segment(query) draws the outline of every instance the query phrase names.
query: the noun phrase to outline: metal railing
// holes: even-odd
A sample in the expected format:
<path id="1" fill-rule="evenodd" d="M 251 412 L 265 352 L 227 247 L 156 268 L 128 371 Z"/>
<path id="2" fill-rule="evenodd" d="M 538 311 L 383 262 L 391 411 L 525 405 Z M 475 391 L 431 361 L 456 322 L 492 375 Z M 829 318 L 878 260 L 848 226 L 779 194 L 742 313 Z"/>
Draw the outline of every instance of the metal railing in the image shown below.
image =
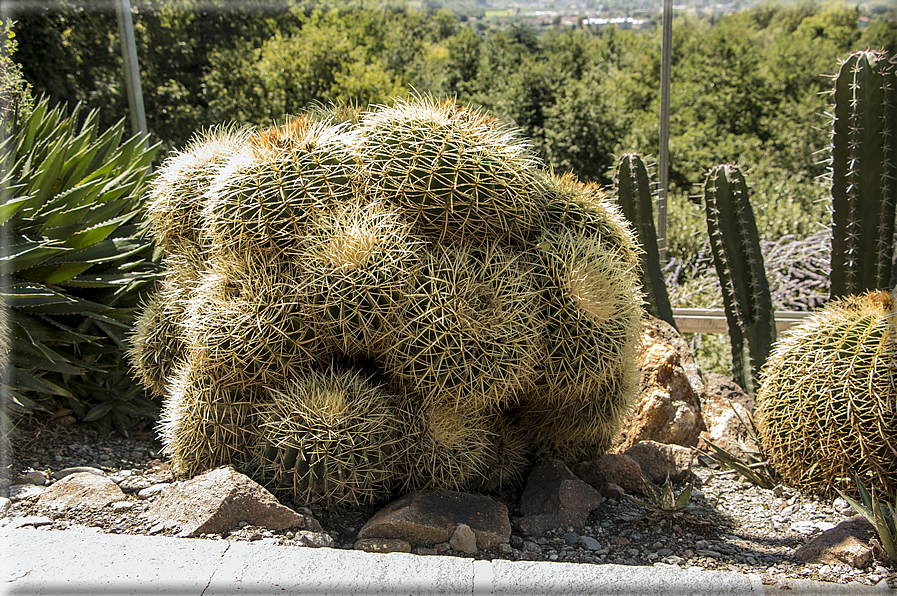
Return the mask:
<path id="1" fill-rule="evenodd" d="M 678 308 L 673 310 L 674 319 L 680 333 L 710 333 L 729 334 L 728 324 L 724 309 L 719 309 Z M 799 323 L 813 313 L 797 311 L 775 311 L 776 332 L 781 332 Z"/>

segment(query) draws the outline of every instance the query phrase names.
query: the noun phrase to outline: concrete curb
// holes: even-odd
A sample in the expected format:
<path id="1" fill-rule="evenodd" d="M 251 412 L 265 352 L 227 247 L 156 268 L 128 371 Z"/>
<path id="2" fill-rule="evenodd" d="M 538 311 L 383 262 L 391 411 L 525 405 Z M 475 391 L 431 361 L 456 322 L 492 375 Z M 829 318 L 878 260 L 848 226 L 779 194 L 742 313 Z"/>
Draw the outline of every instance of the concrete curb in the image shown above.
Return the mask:
<path id="1" fill-rule="evenodd" d="M 514 595 L 523 594 L 637 596 L 670 596 L 682 594 L 702 596 L 781 594 L 784 588 L 792 595 L 823 596 L 863 594 L 897 594 L 883 583 L 875 587 L 796 581 L 764 587 L 758 577 L 729 572 L 693 570 L 666 565 L 648 567 L 542 562 L 485 561 L 447 556 L 421 556 L 402 553 L 374 554 L 355 551 L 281 546 L 264 542 L 237 542 L 107 534 L 82 530 L 55 531 L 21 528 L 0 530 L 3 554 L 2 591 L 14 595 L 105 594 L 212 596 L 229 594 L 394 595 Z"/>

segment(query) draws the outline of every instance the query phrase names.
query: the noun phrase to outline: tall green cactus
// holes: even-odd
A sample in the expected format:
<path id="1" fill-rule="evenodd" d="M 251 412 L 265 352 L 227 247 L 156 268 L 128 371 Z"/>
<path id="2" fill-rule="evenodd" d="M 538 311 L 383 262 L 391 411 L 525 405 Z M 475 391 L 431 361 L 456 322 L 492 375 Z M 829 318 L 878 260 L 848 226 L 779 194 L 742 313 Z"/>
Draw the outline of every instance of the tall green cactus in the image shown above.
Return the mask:
<path id="1" fill-rule="evenodd" d="M 765 362 L 775 338 L 775 323 L 771 296 L 760 249 L 758 232 L 749 199 L 749 191 L 744 177 L 738 166 L 728 164 L 715 167 L 707 175 L 704 190 L 706 220 L 714 262 L 720 280 L 732 347 L 734 378 L 749 394 L 753 395 L 759 370 Z"/>
<path id="2" fill-rule="evenodd" d="M 653 195 L 647 168 L 641 156 L 636 153 L 627 153 L 620 158 L 615 172 L 614 183 L 617 200 L 627 220 L 635 226 L 639 241 L 644 251 L 641 256 L 642 281 L 648 300 L 648 310 L 652 315 L 665 321 L 675 327 L 672 308 L 662 273 L 656 230 L 653 217 Z"/>
<path id="3" fill-rule="evenodd" d="M 897 201 L 897 168 L 895 138 L 897 126 L 897 58 L 888 59 L 882 51 L 859 51 L 843 62 L 835 79 L 833 136 L 831 169 L 833 202 L 831 296 L 836 297 L 877 289 L 889 289 L 893 284 L 892 274 L 894 246 L 895 208 Z"/>

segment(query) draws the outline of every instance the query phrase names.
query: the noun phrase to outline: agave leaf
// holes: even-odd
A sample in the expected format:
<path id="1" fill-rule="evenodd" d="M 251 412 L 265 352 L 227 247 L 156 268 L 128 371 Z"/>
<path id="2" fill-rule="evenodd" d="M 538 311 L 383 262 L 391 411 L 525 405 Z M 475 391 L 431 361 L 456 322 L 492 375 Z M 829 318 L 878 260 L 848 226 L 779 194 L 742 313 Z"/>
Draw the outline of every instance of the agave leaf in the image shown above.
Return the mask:
<path id="1" fill-rule="evenodd" d="M 97 405 L 90 409 L 84 417 L 85 422 L 95 421 L 104 416 L 113 409 L 114 403 L 110 401 L 108 402 L 104 402 Z"/>
<path id="2" fill-rule="evenodd" d="M 47 239 L 41 240 L 29 240 L 25 239 L 15 244 L 0 247 L 0 263 L 7 262 L 10 273 L 16 273 L 20 271 L 37 265 L 51 257 L 68 251 L 69 250 L 58 245 L 56 241 Z"/>
<path id="3" fill-rule="evenodd" d="M 106 239 L 113 231 L 126 221 L 132 218 L 135 214 L 132 212 L 109 221 L 99 224 L 75 234 L 67 241 L 62 245 L 76 251 L 82 250 L 101 241 Z"/>
<path id="4" fill-rule="evenodd" d="M 39 392 L 66 397 L 73 397 L 70 391 L 48 380 L 33 374 L 23 369 L 15 368 L 12 375 L 15 385 L 29 388 Z"/>
<path id="5" fill-rule="evenodd" d="M 685 487 L 675 500 L 674 505 L 674 509 L 678 511 L 684 508 L 690 499 L 692 494 L 693 489 L 693 485 L 689 483 Z"/>
<path id="6" fill-rule="evenodd" d="M 895 545 L 895 536 L 894 529 L 889 522 L 889 517 L 892 524 L 894 520 L 891 515 L 887 515 L 889 508 L 885 502 L 884 507 L 878 498 L 874 499 L 873 510 L 874 522 L 881 545 L 891 560 L 897 562 L 897 545 Z"/>
<path id="7" fill-rule="evenodd" d="M 16 285 L 8 291 L 0 294 L 6 305 L 12 307 L 20 307 L 39 306 L 70 303 L 72 299 L 64 295 L 45 287 L 40 287 Z"/>
<path id="8" fill-rule="evenodd" d="M 23 206 L 27 201 L 29 197 L 25 196 L 23 197 L 16 197 L 5 201 L 0 207 L 0 225 L 2 225 Z M 20 187 L 12 187 L 5 190 L 11 194 L 16 193 Z"/>

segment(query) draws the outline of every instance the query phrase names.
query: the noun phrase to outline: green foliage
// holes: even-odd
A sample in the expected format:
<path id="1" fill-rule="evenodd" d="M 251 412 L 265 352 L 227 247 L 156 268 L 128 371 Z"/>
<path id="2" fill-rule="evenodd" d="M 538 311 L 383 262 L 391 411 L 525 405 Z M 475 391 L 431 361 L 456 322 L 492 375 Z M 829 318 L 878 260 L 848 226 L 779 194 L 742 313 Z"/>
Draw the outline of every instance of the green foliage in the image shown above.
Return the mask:
<path id="1" fill-rule="evenodd" d="M 757 376 L 766 359 L 775 337 L 775 327 L 773 307 L 747 184 L 739 168 L 733 165 L 721 165 L 711 170 L 705 182 L 704 195 L 707 228 L 715 267 L 720 281 L 732 348 L 734 378 L 749 394 L 754 395 Z"/>
<path id="2" fill-rule="evenodd" d="M 14 125 L 24 119 L 32 107 L 33 102 L 30 90 L 30 85 L 23 79 L 21 67 L 13 61 L 12 57 L 18 47 L 13 29 L 15 23 L 10 21 L 0 22 L 0 120 L 10 125 Z M 2 130 L 0 134 L 5 135 L 9 134 L 10 130 Z"/>
<path id="3" fill-rule="evenodd" d="M 62 399 L 85 421 L 97 420 L 109 429 L 111 424 L 126 434 L 126 414 L 152 416 L 157 408 L 131 383 L 123 360 L 124 336 L 134 320 L 139 290 L 155 277 L 149 241 L 141 238 L 135 221 L 137 207 L 156 148 L 137 136 L 123 141 L 124 121 L 103 132 L 99 125 L 99 115 L 95 110 L 83 116 L 77 107 L 70 116 L 44 99 L 37 102 L 32 113 L 0 144 L 0 160 L 3 164 L 2 195 L 3 285 L 4 313 L 9 334 L 10 377 L 3 382 L 13 413 L 46 409 L 48 401 Z"/>
<path id="4" fill-rule="evenodd" d="M 879 544 L 893 564 L 897 564 L 897 496 L 890 496 L 886 494 L 884 500 L 873 485 L 870 493 L 857 475 L 855 484 L 861 498 L 859 502 L 840 490 L 837 491 L 840 496 L 849 502 L 853 509 L 866 518 L 875 528 L 879 540 Z M 893 501 L 892 505 L 887 502 L 888 497 Z"/>
<path id="5" fill-rule="evenodd" d="M 766 489 L 771 489 L 780 484 L 780 480 L 770 465 L 768 458 L 761 451 L 744 451 L 742 456 L 731 453 L 725 449 L 711 442 L 705 438 L 705 442 L 710 446 L 715 456 L 723 465 L 739 474 L 756 486 Z M 750 417 L 746 422 L 733 404 L 732 409 L 755 445 L 760 445 L 760 441 L 756 431 L 756 426 Z"/>
<path id="6" fill-rule="evenodd" d="M 853 53 L 841 66 L 835 79 L 831 170 L 832 182 L 832 247 L 831 296 L 836 297 L 877 289 L 891 289 L 894 251 L 894 234 L 897 221 L 897 163 L 895 159 L 894 130 L 897 125 L 897 56 L 890 58 L 876 50 Z"/>
<path id="7" fill-rule="evenodd" d="M 687 483 L 677 495 L 668 475 L 663 487 L 659 487 L 647 481 L 643 483 L 645 493 L 651 501 L 638 500 L 626 494 L 629 500 L 653 512 L 671 514 L 698 509 L 695 505 L 689 502 L 694 488 L 691 483 Z"/>

